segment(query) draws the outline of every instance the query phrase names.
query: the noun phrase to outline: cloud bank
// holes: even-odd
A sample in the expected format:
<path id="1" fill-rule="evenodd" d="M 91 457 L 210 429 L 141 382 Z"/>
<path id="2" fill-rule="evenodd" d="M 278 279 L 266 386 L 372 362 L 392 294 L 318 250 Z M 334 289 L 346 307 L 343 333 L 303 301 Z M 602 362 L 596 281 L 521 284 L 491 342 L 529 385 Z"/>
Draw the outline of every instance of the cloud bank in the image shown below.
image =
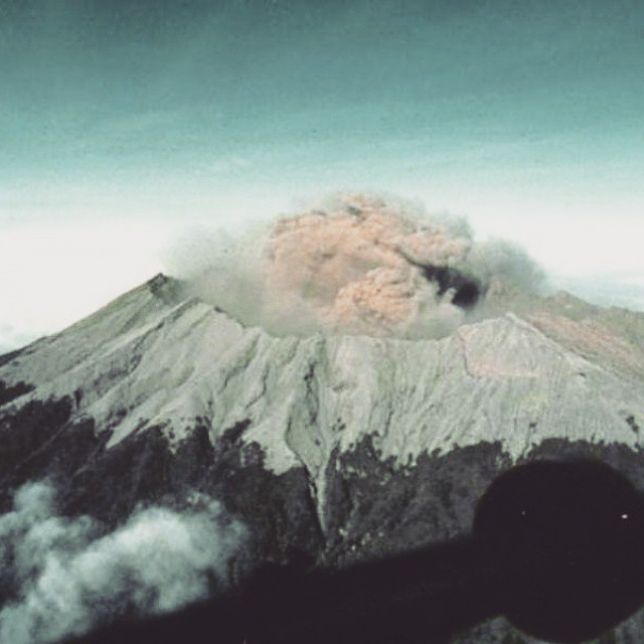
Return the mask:
<path id="1" fill-rule="evenodd" d="M 96 522 L 88 517 L 69 519 L 57 515 L 55 509 L 55 490 L 46 483 L 32 483 L 22 487 L 15 495 L 13 511 L 0 517 L 0 590 L 4 596 L 4 605 L 0 613 L 0 641 L 15 644 L 32 644 L 54 642 L 63 637 L 81 634 L 96 626 L 121 617 L 151 615 L 172 611 L 226 587 L 230 581 L 229 564 L 244 540 L 244 528 L 238 523 L 226 519 L 219 504 L 211 499 L 199 498 L 194 510 L 179 513 L 163 507 L 151 507 L 135 513 L 119 528 L 106 534 Z"/>
<path id="2" fill-rule="evenodd" d="M 544 278 L 540 269 L 520 248 L 502 241 L 477 242 L 466 220 L 442 215 L 429 216 L 421 206 L 397 199 L 360 194 L 343 193 L 326 199 L 319 206 L 291 216 L 280 218 L 267 228 L 253 230 L 236 239 L 202 231 L 178 243 L 169 256 L 169 271 L 188 280 L 188 290 L 246 323 L 260 325 L 275 334 L 346 333 L 404 337 L 441 337 L 479 312 L 487 294 L 509 286 L 525 292 L 538 292 Z"/>

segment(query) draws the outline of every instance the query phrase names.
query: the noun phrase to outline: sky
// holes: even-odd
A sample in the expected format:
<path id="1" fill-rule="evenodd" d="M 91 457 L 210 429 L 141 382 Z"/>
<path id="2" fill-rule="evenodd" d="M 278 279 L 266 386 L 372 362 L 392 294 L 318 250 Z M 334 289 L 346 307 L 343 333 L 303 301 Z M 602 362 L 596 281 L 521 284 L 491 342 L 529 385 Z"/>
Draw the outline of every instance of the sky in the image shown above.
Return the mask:
<path id="1" fill-rule="evenodd" d="M 644 308 L 644 92 L 644 3 L 639 0 L 486 0 L 433 1 L 187 0 L 0 0 L 0 350 L 14 348 L 42 334 L 55 332 L 160 271 L 175 238 L 200 227 L 238 231 L 339 190 L 360 190 L 397 195 L 422 202 L 428 210 L 467 216 L 480 237 L 501 236 L 519 243 L 561 283 L 593 300 Z"/>

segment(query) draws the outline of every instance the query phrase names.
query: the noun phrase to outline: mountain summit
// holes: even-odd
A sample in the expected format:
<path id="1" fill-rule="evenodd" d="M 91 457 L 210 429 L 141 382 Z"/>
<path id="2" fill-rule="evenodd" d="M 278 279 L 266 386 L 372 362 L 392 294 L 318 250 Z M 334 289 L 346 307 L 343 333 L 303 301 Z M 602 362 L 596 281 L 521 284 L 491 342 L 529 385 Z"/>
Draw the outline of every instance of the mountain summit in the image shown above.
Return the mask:
<path id="1" fill-rule="evenodd" d="M 275 336 L 258 326 L 249 326 L 190 293 L 179 280 L 159 275 L 71 327 L 0 358 L 0 462 L 2 511 L 9 511 L 13 492 L 29 481 L 47 479 L 57 482 L 61 512 L 69 517 L 85 514 L 116 527 L 141 505 L 181 506 L 190 494 L 203 493 L 218 499 L 227 511 L 248 526 L 252 551 L 258 559 L 285 562 L 302 556 L 321 564 L 336 566 L 397 553 L 468 531 L 477 499 L 496 476 L 513 465 L 539 458 L 592 457 L 611 464 L 643 488 L 642 454 L 644 419 L 644 316 L 621 309 L 600 309 L 566 294 L 534 299 L 529 307 L 503 293 L 489 294 L 488 315 L 467 321 L 442 339 L 410 339 L 316 332 L 305 336 Z M 463 641 L 491 642 L 530 641 L 499 618 L 463 636 Z M 614 631 L 615 642 L 636 641 L 644 631 L 642 612 Z"/>

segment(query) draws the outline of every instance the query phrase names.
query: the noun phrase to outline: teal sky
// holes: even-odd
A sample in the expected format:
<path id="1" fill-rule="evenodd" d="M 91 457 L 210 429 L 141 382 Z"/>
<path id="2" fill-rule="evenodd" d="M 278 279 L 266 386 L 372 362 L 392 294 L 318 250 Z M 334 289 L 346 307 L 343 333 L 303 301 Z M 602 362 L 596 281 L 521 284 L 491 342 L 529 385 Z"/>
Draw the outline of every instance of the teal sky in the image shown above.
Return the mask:
<path id="1" fill-rule="evenodd" d="M 644 237 L 644 2 L 631 0 L 527 1 L 360 1 L 356 2 L 262 1 L 212 2 L 198 1 L 0 0 L 0 251 L 4 233 L 17 257 L 17 239 L 28 240 L 35 230 L 54 237 L 73 226 L 74 235 L 97 222 L 111 226 L 114 243 L 105 253 L 131 261 L 117 240 L 132 220 L 144 239 L 146 227 L 171 230 L 198 222 L 237 227 L 250 217 L 267 218 L 304 200 L 339 189 L 369 189 L 422 200 L 429 210 L 448 210 L 469 216 L 476 229 L 521 241 L 548 269 L 573 274 L 616 272 L 644 275 L 644 260 L 634 239 Z M 0 290 L 23 268 L 19 259 L 0 261 Z M 139 253 L 149 253 L 149 267 L 155 264 L 158 249 L 141 245 Z M 114 291 L 128 280 L 111 280 Z M 142 276 L 132 272 L 133 285 Z"/>

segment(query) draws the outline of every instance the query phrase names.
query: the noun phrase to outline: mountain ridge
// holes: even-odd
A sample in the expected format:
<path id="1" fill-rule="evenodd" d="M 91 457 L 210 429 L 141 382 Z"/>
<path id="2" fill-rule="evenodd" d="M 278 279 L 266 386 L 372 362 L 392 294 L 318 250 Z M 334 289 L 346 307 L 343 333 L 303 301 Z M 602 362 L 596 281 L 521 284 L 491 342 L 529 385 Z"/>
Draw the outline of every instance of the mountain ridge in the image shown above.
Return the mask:
<path id="1" fill-rule="evenodd" d="M 552 337 L 570 340 L 569 318 L 553 328 L 559 318 L 540 313 L 524 317 L 511 313 L 461 326 L 447 338 L 415 340 L 345 336 L 274 337 L 257 327 L 247 327 L 198 299 L 177 297 L 178 283 L 157 277 L 66 330 L 32 344 L 0 369 L 0 379 L 15 387 L 19 381 L 33 388 L 12 402 L 17 406 L 33 398 L 57 397 L 82 390 L 73 415 L 93 417 L 101 428 L 112 432 L 108 448 L 136 429 L 174 424 L 166 436 L 172 445 L 186 434 L 179 424 L 207 418 L 214 442 L 219 430 L 249 417 L 253 419 L 248 438 L 263 446 L 269 466 L 279 473 L 303 461 L 315 470 L 319 450 L 294 428 L 294 424 L 321 428 L 316 440 L 329 442 L 334 420 L 354 428 L 335 435 L 342 449 L 349 449 L 363 433 L 380 435 L 383 456 L 413 457 L 425 450 L 431 452 L 476 443 L 482 436 L 501 439 L 515 461 L 521 454 L 521 446 L 512 441 L 506 430 L 494 429 L 495 419 L 525 423 L 524 433 L 538 427 L 542 438 L 557 436 L 564 418 L 581 415 L 590 425 L 570 436 L 642 446 L 626 419 L 641 425 L 644 397 L 636 382 L 628 383 L 630 353 L 615 374 L 589 352 L 576 352 Z M 396 395 L 406 407 L 405 423 L 413 418 L 423 427 L 422 416 L 449 420 L 421 436 L 419 430 L 399 431 L 387 442 L 388 424 L 396 422 L 396 411 L 386 419 Z M 585 397 L 590 389 L 594 395 L 580 407 L 556 414 L 556 407 Z M 547 385 L 558 378 L 572 389 L 568 397 Z M 276 424 L 286 427 L 283 438 L 288 450 L 275 447 Z M 371 392 L 391 392 L 388 403 L 363 398 Z M 520 401 L 512 411 L 503 411 L 500 406 L 513 396 Z M 455 401 L 460 389 L 470 400 L 469 406 Z M 244 402 L 228 401 L 230 391 Z M 126 412 L 121 422 L 115 420 L 120 408 Z M 318 406 L 327 417 L 315 419 Z M 433 409 L 447 406 L 449 410 L 431 414 Z M 475 418 L 480 411 L 480 417 L 491 416 L 489 423 Z M 279 404 L 265 402 L 279 398 Z"/>

